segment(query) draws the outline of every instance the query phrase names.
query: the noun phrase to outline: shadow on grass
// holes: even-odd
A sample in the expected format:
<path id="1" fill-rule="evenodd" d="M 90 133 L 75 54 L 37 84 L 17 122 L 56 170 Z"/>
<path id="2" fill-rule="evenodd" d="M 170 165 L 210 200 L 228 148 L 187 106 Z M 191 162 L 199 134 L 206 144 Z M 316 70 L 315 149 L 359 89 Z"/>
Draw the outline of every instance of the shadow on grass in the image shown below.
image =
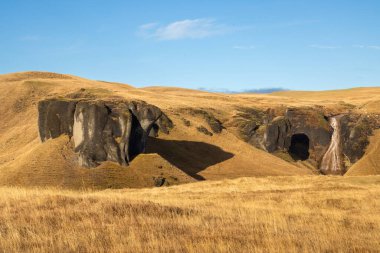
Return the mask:
<path id="1" fill-rule="evenodd" d="M 234 156 L 232 153 L 226 152 L 214 145 L 202 142 L 173 140 L 166 140 L 150 137 L 147 143 L 146 152 L 144 153 L 156 153 L 187 174 L 197 180 L 205 180 L 202 176 L 197 174 L 208 167 L 232 158 Z"/>

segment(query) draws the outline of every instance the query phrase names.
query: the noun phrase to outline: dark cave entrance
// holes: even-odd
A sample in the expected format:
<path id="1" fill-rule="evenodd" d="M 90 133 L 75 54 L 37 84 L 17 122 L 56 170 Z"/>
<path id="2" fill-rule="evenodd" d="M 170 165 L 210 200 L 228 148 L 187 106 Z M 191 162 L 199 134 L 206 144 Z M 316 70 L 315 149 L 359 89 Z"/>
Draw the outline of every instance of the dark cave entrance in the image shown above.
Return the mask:
<path id="1" fill-rule="evenodd" d="M 303 161 L 308 159 L 309 157 L 309 139 L 307 135 L 303 134 L 294 134 L 291 139 L 291 144 L 289 149 L 289 153 L 294 160 L 301 160 Z"/>

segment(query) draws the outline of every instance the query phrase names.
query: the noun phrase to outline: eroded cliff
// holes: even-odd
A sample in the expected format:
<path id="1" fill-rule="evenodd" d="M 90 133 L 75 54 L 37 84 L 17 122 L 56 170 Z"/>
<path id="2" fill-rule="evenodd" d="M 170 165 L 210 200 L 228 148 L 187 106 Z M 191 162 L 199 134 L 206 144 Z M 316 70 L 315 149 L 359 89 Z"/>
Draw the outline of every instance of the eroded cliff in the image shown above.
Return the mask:
<path id="1" fill-rule="evenodd" d="M 283 158 L 286 153 L 292 161 L 309 161 L 313 167 L 323 174 L 344 174 L 349 168 L 353 164 L 362 157 L 369 142 L 368 139 L 371 135 L 373 130 L 380 127 L 380 123 L 378 117 L 373 115 L 362 115 L 349 112 L 343 112 L 336 115 L 323 109 L 322 107 L 303 107 L 291 108 L 287 107 L 283 108 L 279 107 L 274 109 L 263 110 L 251 108 L 239 108 L 233 119 L 226 123 L 227 129 L 233 128 L 237 129 L 238 136 L 247 142 L 256 147 L 279 156 Z M 336 158 L 329 159 L 327 153 Z M 331 122 L 335 122 L 340 127 L 334 127 L 335 125 Z M 340 164 L 332 164 L 332 161 Z M 329 167 L 322 164 L 330 164 Z M 323 162 L 324 159 L 330 162 Z"/>

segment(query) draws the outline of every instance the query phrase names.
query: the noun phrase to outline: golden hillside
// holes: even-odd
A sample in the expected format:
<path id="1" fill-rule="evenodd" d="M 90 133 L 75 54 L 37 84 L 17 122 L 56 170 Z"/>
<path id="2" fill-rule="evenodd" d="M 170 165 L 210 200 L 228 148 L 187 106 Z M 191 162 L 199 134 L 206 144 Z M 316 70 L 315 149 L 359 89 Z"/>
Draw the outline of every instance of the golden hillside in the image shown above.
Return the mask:
<path id="1" fill-rule="evenodd" d="M 203 119 L 191 113 L 191 108 L 196 109 L 200 108 L 212 111 L 226 126 L 236 113 L 236 108 L 242 105 L 255 108 L 311 106 L 322 106 L 333 112 L 353 107 L 356 112 L 379 114 L 380 88 L 368 88 L 323 92 L 282 92 L 268 95 L 256 94 L 223 94 L 176 88 L 155 87 L 139 88 L 124 84 L 89 80 L 69 75 L 40 72 L 27 72 L 0 75 L 0 99 L 2 103 L 0 110 L 0 185 L 55 186 L 70 188 L 103 188 L 144 187 L 153 186 L 152 177 L 166 176 L 170 185 L 190 182 L 201 179 L 212 180 L 241 177 L 262 176 L 308 175 L 316 173 L 307 164 L 290 162 L 256 148 L 238 138 L 233 128 L 225 129 L 219 134 L 208 136 L 199 132 L 196 127 L 207 125 Z M 171 118 L 175 126 L 168 135 L 161 134 L 158 139 L 153 139 L 148 143 L 147 154 L 143 154 L 134 160 L 127 169 L 114 164 L 106 163 L 95 169 L 87 169 L 79 167 L 74 163 L 75 155 L 70 148 L 71 144 L 66 136 L 42 143 L 38 137 L 37 116 L 37 103 L 42 99 L 69 94 L 77 91 L 83 89 L 100 98 L 117 96 L 132 100 L 142 100 L 159 107 Z M 378 164 L 372 163 L 376 168 L 362 172 L 373 174 L 378 172 Z M 372 148 L 371 156 L 377 156 L 380 149 Z M 190 127 L 184 124 L 185 120 L 191 122 Z M 379 139 L 374 137 L 372 143 Z"/>
<path id="2" fill-rule="evenodd" d="M 185 185 L 160 188 L 93 191 L 70 191 L 48 189 L 0 188 L 0 206 L 1 218 L 0 249 L 5 252 L 253 252 L 378 252 L 380 245 L 380 198 L 380 177 L 343 177 L 306 176 L 296 177 L 243 178 L 230 180 L 198 182 Z"/>

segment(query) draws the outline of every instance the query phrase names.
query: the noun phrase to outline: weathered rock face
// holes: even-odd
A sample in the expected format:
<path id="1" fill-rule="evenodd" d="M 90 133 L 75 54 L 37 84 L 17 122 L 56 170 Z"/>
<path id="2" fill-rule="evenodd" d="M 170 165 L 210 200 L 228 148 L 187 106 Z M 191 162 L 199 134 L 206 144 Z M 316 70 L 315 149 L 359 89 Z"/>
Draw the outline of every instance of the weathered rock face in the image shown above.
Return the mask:
<path id="1" fill-rule="evenodd" d="M 370 116 L 360 115 L 355 115 L 351 114 L 349 115 L 345 115 L 340 118 L 341 131 L 342 153 L 343 151 L 344 166 L 348 167 L 359 160 L 364 154 L 366 148 L 369 143 L 368 136 L 372 135 L 374 129 L 380 128 L 380 123 L 378 119 Z"/>
<path id="2" fill-rule="evenodd" d="M 296 108 L 298 109 L 287 108 L 287 109 L 276 111 L 272 108 L 265 111 L 261 111 L 256 109 L 241 109 L 237 115 L 233 125 L 239 129 L 240 137 L 254 146 L 272 153 L 278 151 L 288 152 L 297 160 L 304 160 L 310 158 L 316 161 L 320 161 L 330 142 L 332 133 L 332 129 L 329 125 L 328 121 L 320 111 L 309 108 Z"/>
<path id="3" fill-rule="evenodd" d="M 303 137 L 308 144 L 310 153 L 310 158 L 319 162 L 326 150 L 330 142 L 332 134 L 332 130 L 328 122 L 324 117 L 323 114 L 315 110 L 307 109 L 287 109 L 284 116 L 279 116 L 275 118 L 270 122 L 267 125 L 263 140 L 265 148 L 268 152 L 273 152 L 277 150 L 282 150 L 289 151 L 292 145 L 296 147 L 300 141 L 301 143 Z M 301 156 L 300 160 L 304 160 Z"/>
<path id="4" fill-rule="evenodd" d="M 150 136 L 152 137 L 156 137 L 157 136 L 159 131 L 160 131 L 166 134 L 169 134 L 170 130 L 171 129 L 175 126 L 174 125 L 170 118 L 166 115 L 163 113 L 161 117 L 154 123 L 150 132 Z"/>
<path id="5" fill-rule="evenodd" d="M 106 101 L 78 98 L 73 99 L 67 98 L 62 99 L 51 99 L 40 101 L 38 106 L 39 114 L 39 129 L 40 137 L 43 142 L 51 138 L 55 138 L 63 134 L 69 135 L 73 139 L 75 150 L 79 155 L 79 164 L 88 167 L 95 167 L 104 161 L 112 161 L 117 162 L 122 165 L 127 165 L 136 156 L 144 151 L 147 139 L 154 125 L 158 127 L 157 123 L 164 115 L 158 107 L 141 102 L 129 102 L 124 100 L 118 99 Z"/>
<path id="6" fill-rule="evenodd" d="M 56 138 L 63 134 L 72 135 L 73 130 L 74 116 L 75 109 L 77 101 L 57 100 L 51 99 L 53 100 L 48 100 L 40 101 L 38 105 L 39 116 L 38 120 L 39 130 L 40 137 L 42 141 L 52 138 Z"/>
<path id="7" fill-rule="evenodd" d="M 329 121 L 331 117 L 327 117 L 322 108 L 308 108 L 289 108 L 269 109 L 265 111 L 251 108 L 239 108 L 238 111 L 227 127 L 233 127 L 238 129 L 239 137 L 254 146 L 271 153 L 278 151 L 282 151 L 288 153 L 294 160 L 303 160 L 310 159 L 313 163 L 316 169 L 320 169 L 321 162 L 331 143 L 334 130 Z M 372 133 L 372 129 L 379 128 L 380 126 L 379 120 L 374 120 L 373 116 L 365 115 L 346 114 L 337 117 L 339 125 L 339 136 L 336 136 L 339 141 L 337 145 L 339 159 L 342 163 L 339 167 L 342 171 L 324 170 L 320 172 L 324 174 L 344 174 L 350 166 L 362 157 L 368 144 L 368 138 Z"/>

